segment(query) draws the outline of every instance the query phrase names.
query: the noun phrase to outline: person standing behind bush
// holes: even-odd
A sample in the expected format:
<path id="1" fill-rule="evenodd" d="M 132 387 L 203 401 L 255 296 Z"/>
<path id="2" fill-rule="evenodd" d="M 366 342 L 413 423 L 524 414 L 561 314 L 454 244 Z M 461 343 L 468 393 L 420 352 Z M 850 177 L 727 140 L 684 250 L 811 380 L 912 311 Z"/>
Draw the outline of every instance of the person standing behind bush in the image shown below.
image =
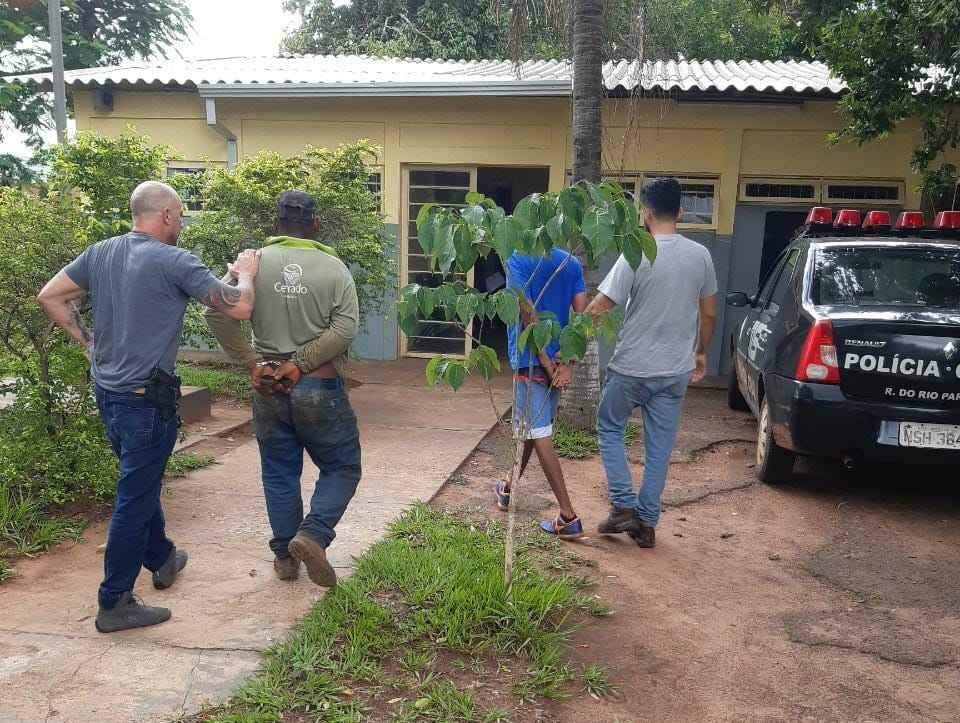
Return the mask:
<path id="1" fill-rule="evenodd" d="M 253 282 L 259 266 L 256 251 L 243 251 L 230 269 L 237 286 L 220 281 L 192 254 L 176 247 L 182 226 L 183 205 L 175 190 L 165 184 L 150 181 L 138 185 L 130 199 L 134 231 L 91 245 L 44 286 L 37 298 L 45 314 L 84 348 L 90 361 L 98 409 L 121 467 L 105 555 L 105 575 L 99 590 L 96 629 L 103 633 L 158 624 L 171 618 L 168 608 L 146 606 L 131 594 L 142 566 L 151 571 L 156 590 L 170 588 L 187 562 L 187 554 L 167 538 L 160 496 L 162 477 L 177 438 L 179 381 L 175 375 L 175 361 L 186 305 L 191 297 L 236 319 L 250 318 L 254 300 Z M 77 303 L 88 293 L 92 296 L 93 332 L 85 327 Z"/>

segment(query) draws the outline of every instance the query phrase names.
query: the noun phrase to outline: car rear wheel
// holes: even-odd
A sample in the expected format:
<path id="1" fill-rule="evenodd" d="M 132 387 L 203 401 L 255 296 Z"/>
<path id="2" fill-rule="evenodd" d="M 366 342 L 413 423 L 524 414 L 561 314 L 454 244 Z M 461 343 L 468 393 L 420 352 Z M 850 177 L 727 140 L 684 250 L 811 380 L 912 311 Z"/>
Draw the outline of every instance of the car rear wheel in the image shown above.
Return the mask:
<path id="1" fill-rule="evenodd" d="M 734 359 L 731 365 L 731 369 L 727 389 L 727 400 L 729 408 L 736 411 L 749 411 L 749 407 L 745 398 L 740 390 L 739 383 L 736 371 L 736 363 Z"/>
<path id="2" fill-rule="evenodd" d="M 768 399 L 764 398 L 761 404 L 761 411 L 758 428 L 757 455 L 757 475 L 760 481 L 769 484 L 778 484 L 789 480 L 792 477 L 796 454 L 777 445 L 773 435 L 773 427 Z"/>

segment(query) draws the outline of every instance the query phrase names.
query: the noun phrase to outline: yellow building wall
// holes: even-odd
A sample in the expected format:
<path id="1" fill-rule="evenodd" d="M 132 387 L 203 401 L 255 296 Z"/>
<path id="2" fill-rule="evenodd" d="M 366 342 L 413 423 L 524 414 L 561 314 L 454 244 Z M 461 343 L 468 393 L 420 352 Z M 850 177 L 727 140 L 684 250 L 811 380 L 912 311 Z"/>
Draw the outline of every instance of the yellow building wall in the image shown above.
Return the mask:
<path id="1" fill-rule="evenodd" d="M 115 92 L 113 112 L 106 113 L 95 111 L 92 92 L 74 93 L 74 105 L 78 130 L 90 130 L 107 135 L 118 135 L 131 129 L 148 136 L 153 142 L 169 146 L 177 160 L 184 164 L 223 163 L 227 162 L 226 147 L 223 138 L 207 127 L 200 98 L 195 93 L 175 92 Z"/>
<path id="2" fill-rule="evenodd" d="M 218 120 L 237 136 L 241 157 L 266 149 L 292 155 L 308 145 L 327 147 L 366 138 L 382 147 L 384 209 L 389 223 L 400 222 L 402 168 L 406 164 L 549 166 L 551 191 L 562 187 L 569 164 L 569 100 L 561 98 L 480 98 L 217 99 Z M 861 147 L 845 142 L 831 147 L 826 137 L 841 126 L 833 101 L 813 101 L 798 105 L 750 105 L 677 102 L 668 98 L 649 100 L 608 99 L 605 103 L 602 142 L 606 172 L 656 172 L 719 177 L 717 233 L 731 235 L 741 176 L 873 179 L 905 181 L 907 206 L 918 206 L 917 179 L 911 175 L 908 161 L 918 133 L 910 124 L 887 139 Z M 74 94 L 78 128 L 116 135 L 129 126 L 172 148 L 183 162 L 226 162 L 226 142 L 205 123 L 199 95 L 189 92 L 116 92 L 113 112 L 95 112 L 89 91 Z"/>
<path id="3" fill-rule="evenodd" d="M 374 123 L 340 122 L 334 121 L 268 120 L 245 119 L 240 121 L 240 136 L 242 140 L 242 155 L 252 155 L 262 151 L 271 151 L 286 155 L 295 155 L 303 151 L 306 145 L 322 148 L 333 148 L 346 143 L 353 143 L 360 139 L 370 140 L 381 148 L 385 143 L 386 122 Z"/>

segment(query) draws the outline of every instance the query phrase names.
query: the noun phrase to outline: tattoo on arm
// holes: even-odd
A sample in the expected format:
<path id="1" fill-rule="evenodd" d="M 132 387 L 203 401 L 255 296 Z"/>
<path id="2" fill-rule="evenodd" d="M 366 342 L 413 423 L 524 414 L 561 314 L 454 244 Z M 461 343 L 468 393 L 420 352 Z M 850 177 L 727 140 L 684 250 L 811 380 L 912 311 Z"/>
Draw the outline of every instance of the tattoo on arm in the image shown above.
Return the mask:
<path id="1" fill-rule="evenodd" d="M 243 292 L 240 288 L 220 282 L 211 288 L 204 302 L 208 306 L 215 309 L 223 309 L 233 307 L 240 303 L 243 298 Z"/>
<path id="2" fill-rule="evenodd" d="M 77 340 L 81 342 L 86 348 L 93 344 L 94 337 L 90 329 L 86 327 L 80 311 L 80 307 L 77 301 L 70 302 L 71 314 L 71 324 L 78 335 Z"/>

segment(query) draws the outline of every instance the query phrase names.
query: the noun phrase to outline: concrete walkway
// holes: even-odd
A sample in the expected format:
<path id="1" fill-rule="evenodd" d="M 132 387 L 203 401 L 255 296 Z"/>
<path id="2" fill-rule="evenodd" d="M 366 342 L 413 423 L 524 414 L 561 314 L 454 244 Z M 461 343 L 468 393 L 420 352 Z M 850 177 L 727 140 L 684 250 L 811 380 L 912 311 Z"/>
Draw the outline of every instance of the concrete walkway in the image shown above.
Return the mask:
<path id="1" fill-rule="evenodd" d="M 141 575 L 137 591 L 147 602 L 172 607 L 174 620 L 155 628 L 102 636 L 95 631 L 96 591 L 102 572 L 102 556 L 96 551 L 106 535 L 104 523 L 89 528 L 82 543 L 18 564 L 19 577 L 0 587 L 0 723 L 137 723 L 172 720 L 224 698 L 257 669 L 261 652 L 285 634 L 323 593 L 304 576 L 296 583 L 281 583 L 272 576 L 272 556 L 266 544 L 269 534 L 260 484 L 257 444 L 252 440 L 223 457 L 220 464 L 168 484 L 164 500 L 170 536 L 191 555 L 189 566 L 173 590 L 154 592 L 147 574 Z M 363 383 L 350 394 L 361 425 L 364 472 L 359 491 L 338 530 L 338 538 L 330 549 L 331 561 L 342 575 L 350 572 L 353 560 L 383 536 L 386 524 L 416 500 L 429 500 L 496 421 L 487 388 L 473 383 L 456 393 L 424 386 L 422 361 L 409 360 L 383 364 L 355 363 L 349 373 Z M 509 380 L 505 378 L 494 393 L 501 413 L 509 403 Z M 308 463 L 303 480 L 305 499 L 311 494 L 316 472 Z"/>

